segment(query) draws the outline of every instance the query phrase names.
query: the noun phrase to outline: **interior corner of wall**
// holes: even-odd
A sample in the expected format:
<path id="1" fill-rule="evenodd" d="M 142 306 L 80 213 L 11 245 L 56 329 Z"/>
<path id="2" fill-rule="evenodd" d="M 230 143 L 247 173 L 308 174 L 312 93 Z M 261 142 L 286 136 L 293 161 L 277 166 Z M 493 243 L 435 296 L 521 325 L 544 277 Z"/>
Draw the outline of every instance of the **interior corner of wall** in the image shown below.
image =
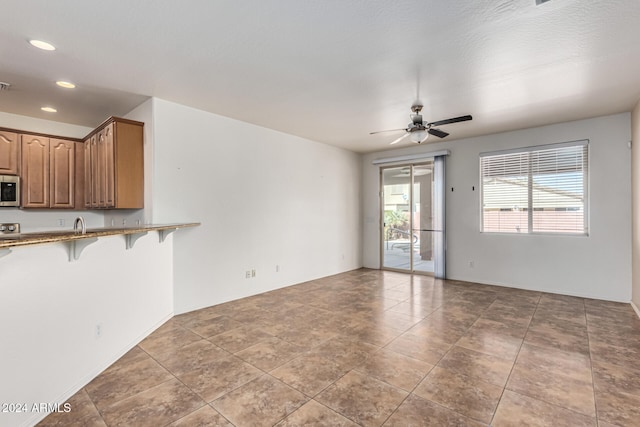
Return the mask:
<path id="1" fill-rule="evenodd" d="M 636 314 L 640 319 L 640 310 L 636 304 L 632 301 L 630 303 Z"/>

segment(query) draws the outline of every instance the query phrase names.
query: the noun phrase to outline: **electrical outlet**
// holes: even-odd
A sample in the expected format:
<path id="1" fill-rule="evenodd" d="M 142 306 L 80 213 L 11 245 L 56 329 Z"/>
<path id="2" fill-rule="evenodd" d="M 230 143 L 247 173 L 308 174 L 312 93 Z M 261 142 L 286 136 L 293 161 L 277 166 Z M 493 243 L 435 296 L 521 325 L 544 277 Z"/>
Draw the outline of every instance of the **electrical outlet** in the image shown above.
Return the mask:
<path id="1" fill-rule="evenodd" d="M 255 277 L 256 275 L 256 271 L 254 268 L 251 272 L 251 277 Z"/>
<path id="2" fill-rule="evenodd" d="M 474 265 L 474 261 L 470 261 L 468 262 L 469 268 L 474 268 L 475 264 Z"/>
<path id="3" fill-rule="evenodd" d="M 247 278 L 251 278 L 251 271 L 249 270 L 246 271 L 246 275 L 245 277 Z"/>
<path id="4" fill-rule="evenodd" d="M 96 339 L 97 339 L 101 338 L 102 334 L 102 325 L 101 323 L 97 323 L 95 327 L 95 335 Z"/>
<path id="5" fill-rule="evenodd" d="M 59 219 L 58 222 L 60 227 L 64 227 L 65 225 L 65 219 Z"/>
<path id="6" fill-rule="evenodd" d="M 276 265 L 275 267 L 275 271 L 278 272 L 279 272 L 279 265 Z"/>

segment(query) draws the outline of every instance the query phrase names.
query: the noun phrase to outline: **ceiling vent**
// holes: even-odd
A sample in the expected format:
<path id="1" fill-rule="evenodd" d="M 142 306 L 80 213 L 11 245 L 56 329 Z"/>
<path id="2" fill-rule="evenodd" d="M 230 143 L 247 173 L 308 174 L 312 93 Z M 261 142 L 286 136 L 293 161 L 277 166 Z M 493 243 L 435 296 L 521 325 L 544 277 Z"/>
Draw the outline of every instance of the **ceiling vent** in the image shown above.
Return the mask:
<path id="1" fill-rule="evenodd" d="M 0 91 L 8 91 L 11 84 L 4 82 L 0 82 Z"/>

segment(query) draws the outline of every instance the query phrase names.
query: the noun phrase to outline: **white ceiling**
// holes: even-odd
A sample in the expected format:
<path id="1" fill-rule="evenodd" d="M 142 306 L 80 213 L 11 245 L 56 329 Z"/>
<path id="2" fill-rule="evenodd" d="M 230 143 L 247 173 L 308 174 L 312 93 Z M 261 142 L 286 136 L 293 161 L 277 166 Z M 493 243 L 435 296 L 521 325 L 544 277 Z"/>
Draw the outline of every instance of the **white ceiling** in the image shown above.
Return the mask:
<path id="1" fill-rule="evenodd" d="M 110 115 L 123 115 L 148 97 L 153 96 L 358 152 L 368 152 L 390 148 L 388 143 L 401 134 L 368 135 L 371 131 L 407 126 L 411 105 L 418 98 L 426 105 L 422 113 L 428 122 L 472 113 L 473 121 L 444 126 L 452 139 L 629 111 L 640 98 L 640 0 L 552 0 L 536 7 L 535 0 L 471 0 L 449 1 L 423 0 L 124 0 L 103 1 L 69 0 L 2 0 L 0 35 L 0 81 L 12 83 L 11 90 L 0 92 L 0 110 L 93 127 Z M 40 51 L 26 43 L 31 38 L 46 40 L 58 48 L 53 52 Z M 70 80 L 79 86 L 71 92 L 54 86 L 54 80 Z M 47 103 L 59 110 L 54 116 L 38 110 Z"/>

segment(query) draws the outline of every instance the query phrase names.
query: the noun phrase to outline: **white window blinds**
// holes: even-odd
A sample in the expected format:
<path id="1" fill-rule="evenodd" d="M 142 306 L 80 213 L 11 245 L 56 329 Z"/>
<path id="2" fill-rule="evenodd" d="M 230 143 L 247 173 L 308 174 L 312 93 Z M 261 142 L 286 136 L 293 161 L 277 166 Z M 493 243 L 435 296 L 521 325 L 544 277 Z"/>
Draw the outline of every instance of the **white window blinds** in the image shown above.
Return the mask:
<path id="1" fill-rule="evenodd" d="M 561 233 L 588 234 L 587 219 L 588 152 L 588 140 L 568 143 L 550 145 L 502 152 L 484 153 L 480 155 L 482 221 L 481 231 L 486 232 L 519 233 Z"/>

